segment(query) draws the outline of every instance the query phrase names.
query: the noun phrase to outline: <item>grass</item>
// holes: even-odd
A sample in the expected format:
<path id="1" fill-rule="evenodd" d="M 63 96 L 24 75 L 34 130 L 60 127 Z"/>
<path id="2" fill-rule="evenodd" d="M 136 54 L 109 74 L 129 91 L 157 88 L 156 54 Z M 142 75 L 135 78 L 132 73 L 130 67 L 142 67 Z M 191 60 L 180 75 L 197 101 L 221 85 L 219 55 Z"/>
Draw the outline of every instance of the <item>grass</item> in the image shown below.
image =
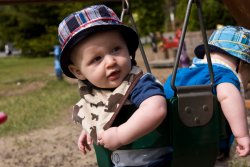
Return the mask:
<path id="1" fill-rule="evenodd" d="M 0 126 L 0 136 L 3 136 L 24 133 L 32 130 L 41 128 L 55 124 L 61 123 L 61 118 L 67 114 L 70 116 L 69 110 L 71 105 L 75 103 L 79 98 L 76 85 L 75 84 L 71 84 L 65 81 L 58 81 L 54 75 L 53 64 L 53 57 L 47 58 L 36 58 L 9 57 L 0 59 L 0 111 L 5 111 L 8 115 L 8 120 Z"/>

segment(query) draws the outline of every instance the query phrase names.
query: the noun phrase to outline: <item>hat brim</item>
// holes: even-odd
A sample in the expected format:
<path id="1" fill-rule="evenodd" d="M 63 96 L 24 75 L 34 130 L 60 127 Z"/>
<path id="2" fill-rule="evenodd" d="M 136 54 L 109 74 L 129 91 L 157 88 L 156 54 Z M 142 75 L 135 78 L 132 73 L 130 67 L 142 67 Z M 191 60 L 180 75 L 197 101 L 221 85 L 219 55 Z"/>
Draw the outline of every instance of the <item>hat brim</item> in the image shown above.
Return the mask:
<path id="1" fill-rule="evenodd" d="M 197 57 L 201 59 L 204 58 L 205 54 L 205 48 L 204 44 L 202 44 L 198 46 L 194 49 L 194 52 L 196 56 Z M 232 56 L 231 54 L 224 50 L 214 45 L 208 44 L 209 49 L 210 53 L 215 52 L 216 52 L 224 54 L 231 56 Z"/>
<path id="2" fill-rule="evenodd" d="M 139 43 L 139 39 L 137 33 L 131 28 L 127 26 L 123 25 L 96 25 L 98 26 L 93 26 L 89 28 L 84 29 L 71 38 L 67 44 L 66 44 L 61 53 L 60 59 L 60 63 L 62 70 L 66 76 L 70 77 L 71 78 L 76 78 L 70 71 L 68 68 L 68 67 L 71 63 L 70 57 L 70 53 L 73 47 L 77 45 L 81 40 L 85 39 L 95 33 L 104 31 L 113 30 L 119 30 L 124 38 L 129 50 L 130 54 L 135 52 L 137 50 Z"/>

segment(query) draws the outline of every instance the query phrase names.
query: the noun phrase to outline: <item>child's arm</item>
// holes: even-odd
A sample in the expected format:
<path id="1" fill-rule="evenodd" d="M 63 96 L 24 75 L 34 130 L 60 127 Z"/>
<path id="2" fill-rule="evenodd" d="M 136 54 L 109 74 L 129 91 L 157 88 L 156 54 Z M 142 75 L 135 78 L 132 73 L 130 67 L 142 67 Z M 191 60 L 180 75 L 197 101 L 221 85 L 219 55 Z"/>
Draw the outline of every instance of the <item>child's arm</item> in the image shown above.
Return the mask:
<path id="1" fill-rule="evenodd" d="M 238 154 L 241 156 L 245 156 L 249 154 L 250 148 L 250 141 L 248 128 L 247 119 L 246 113 L 244 105 L 244 100 L 241 95 L 239 91 L 233 84 L 229 83 L 222 83 L 217 86 L 216 91 L 217 89 L 217 96 L 222 108 L 222 110 L 225 116 L 229 123 L 238 145 L 236 149 L 237 149 Z"/>
<path id="2" fill-rule="evenodd" d="M 82 130 L 80 135 L 78 139 L 78 144 L 77 142 L 79 150 L 85 155 L 86 153 L 87 155 L 87 150 L 90 151 L 91 151 L 91 146 L 93 142 L 89 134 L 86 134 L 88 133 L 84 131 L 86 130 Z"/>
<path id="3" fill-rule="evenodd" d="M 166 101 L 165 97 L 159 95 L 155 95 L 143 101 L 139 107 L 133 115 L 123 124 L 122 124 L 118 127 L 112 127 L 107 130 L 100 133 L 98 137 L 99 141 L 100 144 L 107 148 L 111 150 L 114 150 L 122 146 L 122 145 L 126 145 L 147 134 L 159 126 L 166 116 L 167 112 Z"/>

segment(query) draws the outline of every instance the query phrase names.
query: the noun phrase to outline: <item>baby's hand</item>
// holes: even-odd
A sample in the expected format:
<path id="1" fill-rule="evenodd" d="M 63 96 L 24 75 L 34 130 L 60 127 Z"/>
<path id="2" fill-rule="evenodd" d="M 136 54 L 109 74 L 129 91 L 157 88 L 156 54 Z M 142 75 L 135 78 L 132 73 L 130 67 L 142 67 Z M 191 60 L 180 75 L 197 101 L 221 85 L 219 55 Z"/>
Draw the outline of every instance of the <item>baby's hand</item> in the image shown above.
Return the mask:
<path id="1" fill-rule="evenodd" d="M 238 145 L 236 147 L 236 152 L 237 152 L 239 156 L 244 157 L 248 155 L 249 155 L 250 151 L 250 137 L 248 136 L 244 136 L 246 137 L 237 137 L 236 140 Z"/>
<path id="2" fill-rule="evenodd" d="M 112 127 L 104 131 L 100 131 L 98 134 L 98 143 L 104 147 L 110 150 L 115 150 L 120 147 L 122 146 L 122 145 L 119 140 L 117 133 L 117 127 Z"/>
<path id="3" fill-rule="evenodd" d="M 89 134 L 87 134 L 83 129 L 78 139 L 78 147 L 79 149 L 84 155 L 87 154 L 87 151 L 91 151 L 91 146 L 93 142 Z"/>

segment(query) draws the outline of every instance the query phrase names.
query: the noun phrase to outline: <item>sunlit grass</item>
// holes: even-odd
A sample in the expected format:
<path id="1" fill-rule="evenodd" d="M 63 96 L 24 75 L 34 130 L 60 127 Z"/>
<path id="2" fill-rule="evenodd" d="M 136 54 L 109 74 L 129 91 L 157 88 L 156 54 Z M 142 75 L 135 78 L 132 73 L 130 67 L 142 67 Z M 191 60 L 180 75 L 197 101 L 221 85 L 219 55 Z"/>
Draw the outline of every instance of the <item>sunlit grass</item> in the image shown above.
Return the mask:
<path id="1" fill-rule="evenodd" d="M 75 103 L 79 97 L 77 93 L 76 84 L 72 85 L 65 81 L 58 81 L 54 75 L 53 68 L 53 58 L 39 58 L 31 59 L 14 57 L 16 58 L 0 58 L 0 111 L 5 111 L 8 115 L 8 121 L 0 126 L 0 136 L 23 133 L 39 128 L 45 127 L 54 124 L 62 123 L 61 121 L 62 115 L 68 114 L 70 116 L 69 112 L 71 105 Z"/>

